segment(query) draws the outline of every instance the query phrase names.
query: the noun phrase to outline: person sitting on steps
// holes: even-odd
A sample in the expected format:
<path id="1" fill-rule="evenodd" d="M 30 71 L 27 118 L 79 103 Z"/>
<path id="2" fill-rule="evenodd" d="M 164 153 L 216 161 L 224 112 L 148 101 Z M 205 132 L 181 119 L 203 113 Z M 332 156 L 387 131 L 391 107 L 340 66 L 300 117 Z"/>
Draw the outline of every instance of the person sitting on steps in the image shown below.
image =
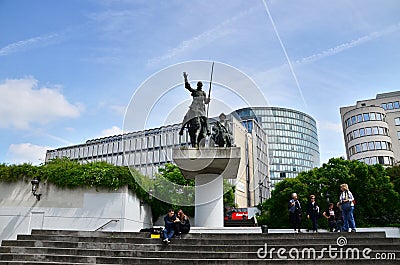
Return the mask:
<path id="1" fill-rule="evenodd" d="M 190 229 L 190 225 L 189 218 L 187 215 L 186 216 L 181 208 L 179 211 L 178 209 L 178 216 L 179 222 L 176 222 L 175 225 L 175 232 L 179 237 L 181 234 L 185 234 L 189 233 Z"/>
<path id="2" fill-rule="evenodd" d="M 179 220 L 175 214 L 173 209 L 170 209 L 167 214 L 164 218 L 165 227 L 163 231 L 163 242 L 167 243 L 167 244 L 171 242 L 170 240 L 172 239 L 175 233 L 175 223 L 179 222 Z"/>

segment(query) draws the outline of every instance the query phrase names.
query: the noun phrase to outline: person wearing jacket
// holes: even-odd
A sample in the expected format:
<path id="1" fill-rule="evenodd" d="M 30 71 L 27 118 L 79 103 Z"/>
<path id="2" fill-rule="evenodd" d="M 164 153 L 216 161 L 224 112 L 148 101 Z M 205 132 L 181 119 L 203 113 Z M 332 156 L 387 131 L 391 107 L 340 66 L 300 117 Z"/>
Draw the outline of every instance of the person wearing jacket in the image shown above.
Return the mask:
<path id="1" fill-rule="evenodd" d="M 310 195 L 310 202 L 308 203 L 306 213 L 307 211 L 307 218 L 311 220 L 312 222 L 312 226 L 313 232 L 318 232 L 318 225 L 319 211 L 319 207 L 316 201 L 315 195 Z"/>

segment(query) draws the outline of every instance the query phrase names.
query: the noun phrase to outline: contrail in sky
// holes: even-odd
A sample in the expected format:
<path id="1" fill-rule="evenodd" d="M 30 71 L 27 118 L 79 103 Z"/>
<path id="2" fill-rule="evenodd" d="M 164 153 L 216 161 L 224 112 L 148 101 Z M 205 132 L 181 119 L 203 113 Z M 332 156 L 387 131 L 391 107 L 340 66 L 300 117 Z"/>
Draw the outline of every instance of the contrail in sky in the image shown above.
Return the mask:
<path id="1" fill-rule="evenodd" d="M 27 50 L 33 46 L 44 46 L 49 44 L 49 42 L 54 41 L 58 36 L 59 38 L 60 34 L 54 33 L 52 34 L 35 37 L 23 40 L 13 43 L 7 45 L 2 48 L 0 48 L 0 56 L 4 56 L 17 52 Z"/>
<path id="2" fill-rule="evenodd" d="M 267 4 L 265 0 L 263 0 L 264 5 L 269 18 L 272 25 L 277 38 L 285 55 L 288 65 L 292 74 L 297 86 L 302 100 L 305 106 L 307 107 L 307 104 L 303 95 L 302 90 L 300 84 L 296 75 L 292 64 L 289 58 L 288 54 L 284 45 L 281 39 L 276 27 L 273 19 L 270 12 Z"/>
<path id="3" fill-rule="evenodd" d="M 400 23 L 398 23 L 380 31 L 376 31 L 353 40 L 349 41 L 328 49 L 322 52 L 311 55 L 295 61 L 294 64 L 304 64 L 314 62 L 327 57 L 337 54 L 341 52 L 358 46 L 378 38 L 383 36 L 400 30 Z"/>

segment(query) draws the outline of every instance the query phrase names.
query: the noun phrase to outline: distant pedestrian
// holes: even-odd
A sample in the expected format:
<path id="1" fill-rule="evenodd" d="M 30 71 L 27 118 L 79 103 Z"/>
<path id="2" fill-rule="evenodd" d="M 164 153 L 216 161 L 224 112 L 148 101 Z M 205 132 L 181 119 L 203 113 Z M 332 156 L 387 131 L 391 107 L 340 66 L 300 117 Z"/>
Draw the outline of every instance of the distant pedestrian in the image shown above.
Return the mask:
<path id="1" fill-rule="evenodd" d="M 318 220 L 320 212 L 318 204 L 317 204 L 315 195 L 310 195 L 310 202 L 308 203 L 306 213 L 307 211 L 307 218 L 311 220 L 313 232 L 318 232 Z"/>
<path id="2" fill-rule="evenodd" d="M 301 232 L 300 228 L 301 224 L 302 214 L 302 210 L 301 205 L 298 199 L 298 197 L 296 193 L 294 193 L 292 194 L 292 198 L 289 202 L 288 205 L 289 215 L 289 219 L 295 232 Z"/>
<path id="3" fill-rule="evenodd" d="M 356 227 L 353 212 L 354 214 L 354 202 L 355 200 L 353 195 L 349 189 L 347 184 L 343 184 L 339 187 L 341 188 L 340 203 L 342 209 L 343 221 L 343 230 L 345 231 L 352 232 L 356 232 Z"/>

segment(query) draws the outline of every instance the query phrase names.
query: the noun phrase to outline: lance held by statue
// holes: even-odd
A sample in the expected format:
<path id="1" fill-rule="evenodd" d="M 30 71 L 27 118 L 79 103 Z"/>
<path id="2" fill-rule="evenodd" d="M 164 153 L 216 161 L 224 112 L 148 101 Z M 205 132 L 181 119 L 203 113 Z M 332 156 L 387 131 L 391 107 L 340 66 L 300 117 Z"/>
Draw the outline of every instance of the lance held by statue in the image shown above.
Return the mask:
<path id="1" fill-rule="evenodd" d="M 210 134 L 208 126 L 208 120 L 205 105 L 210 103 L 210 97 L 207 98 L 206 93 L 202 90 L 203 84 L 199 81 L 197 84 L 197 89 L 193 89 L 188 81 L 188 75 L 185 71 L 183 74 L 185 83 L 185 88 L 190 91 L 193 98 L 192 102 L 183 120 L 181 129 L 178 135 L 183 135 L 184 128 L 187 127 L 189 134 L 192 147 L 197 148 L 199 147 L 200 143 L 206 136 Z"/>

